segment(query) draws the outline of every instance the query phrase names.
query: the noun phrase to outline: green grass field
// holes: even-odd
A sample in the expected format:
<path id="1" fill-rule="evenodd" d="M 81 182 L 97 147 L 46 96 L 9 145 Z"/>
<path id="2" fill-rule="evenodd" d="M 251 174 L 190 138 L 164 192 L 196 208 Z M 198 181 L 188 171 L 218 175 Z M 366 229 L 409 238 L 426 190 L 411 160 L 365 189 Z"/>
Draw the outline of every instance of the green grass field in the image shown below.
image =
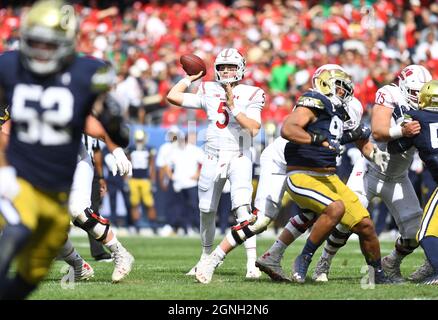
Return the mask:
<path id="1" fill-rule="evenodd" d="M 304 285 L 281 283 L 274 283 L 264 274 L 259 280 L 245 280 L 246 258 L 244 248 L 238 248 L 227 257 L 224 263 L 216 272 L 211 283 L 207 285 L 198 284 L 193 277 L 184 276 L 186 272 L 196 263 L 200 252 L 200 240 L 193 238 L 155 238 L 133 237 L 120 238 L 125 246 L 132 252 L 136 259 L 132 273 L 120 284 L 111 284 L 112 263 L 96 262 L 90 260 L 87 238 L 77 237 L 72 239 L 80 253 L 88 260 L 95 270 L 95 277 L 89 281 L 66 285 L 61 283 L 63 262 L 54 263 L 50 274 L 30 299 L 150 299 L 165 300 L 169 299 L 182 300 L 219 300 L 223 299 L 238 300 L 266 299 L 271 300 L 320 299 L 438 299 L 438 291 L 436 287 L 425 286 L 408 283 L 399 285 L 389 285 L 377 286 L 373 289 L 362 289 L 361 280 L 364 275 L 361 271 L 364 261 L 357 241 L 350 241 L 347 246 L 340 251 L 333 264 L 329 283 L 315 283 L 310 280 Z M 404 260 L 402 274 L 407 277 L 413 270 L 423 262 L 423 254 L 421 248 Z M 301 240 L 292 245 L 287 252 L 283 261 L 283 267 L 289 274 L 291 263 L 302 247 L 304 242 Z M 258 244 L 258 255 L 262 254 L 273 242 L 273 239 L 259 239 Z M 393 242 L 382 242 L 382 256 L 387 254 L 392 250 Z M 318 250 L 310 269 L 308 276 L 312 274 L 321 250 Z"/>

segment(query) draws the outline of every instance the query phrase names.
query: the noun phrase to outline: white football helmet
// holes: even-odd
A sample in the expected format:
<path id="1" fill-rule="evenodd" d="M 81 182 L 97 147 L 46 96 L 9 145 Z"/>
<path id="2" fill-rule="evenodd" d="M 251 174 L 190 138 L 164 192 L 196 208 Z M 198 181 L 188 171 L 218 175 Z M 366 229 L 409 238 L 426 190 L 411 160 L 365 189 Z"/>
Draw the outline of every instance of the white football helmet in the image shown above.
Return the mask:
<path id="1" fill-rule="evenodd" d="M 220 83 L 223 84 L 236 82 L 242 80 L 245 72 L 246 62 L 243 56 L 239 52 L 239 51 L 233 48 L 226 48 L 221 51 L 217 56 L 215 60 L 214 66 L 215 72 L 215 80 Z M 227 78 L 225 79 L 221 79 L 220 74 L 218 68 L 219 65 L 236 65 L 237 69 L 236 73 L 234 77 Z"/>
<path id="2" fill-rule="evenodd" d="M 317 69 L 314 73 L 312 77 L 312 83 L 313 89 L 327 96 L 332 102 L 335 106 L 346 105 L 350 102 L 353 96 L 354 90 L 354 86 L 351 79 L 350 75 L 340 66 L 336 64 L 325 64 Z M 344 96 L 340 96 L 335 92 L 337 92 L 337 88 L 341 88 L 344 92 Z"/>
<path id="3" fill-rule="evenodd" d="M 420 65 L 409 65 L 403 69 L 400 73 L 398 77 L 399 81 L 398 85 L 404 98 L 409 104 L 413 109 L 418 109 L 418 94 L 424 84 L 433 79 L 429 71 L 424 67 Z"/>

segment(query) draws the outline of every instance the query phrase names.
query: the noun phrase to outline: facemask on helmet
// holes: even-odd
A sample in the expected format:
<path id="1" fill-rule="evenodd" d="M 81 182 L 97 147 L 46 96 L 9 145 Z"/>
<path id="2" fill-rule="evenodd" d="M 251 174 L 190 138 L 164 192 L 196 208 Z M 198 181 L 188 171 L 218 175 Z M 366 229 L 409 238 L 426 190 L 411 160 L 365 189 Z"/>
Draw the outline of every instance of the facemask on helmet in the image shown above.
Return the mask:
<path id="1" fill-rule="evenodd" d="M 354 94 L 354 86 L 349 75 L 343 68 L 338 65 L 332 64 L 328 64 L 322 66 L 316 70 L 312 77 L 312 85 L 315 90 L 323 94 L 329 98 L 335 107 L 347 105 L 351 100 Z"/>
<path id="2" fill-rule="evenodd" d="M 418 95 L 418 105 L 419 109 L 424 110 L 430 110 L 428 111 L 438 112 L 438 80 L 432 80 L 423 85 Z"/>
<path id="3" fill-rule="evenodd" d="M 20 30 L 20 48 L 21 58 L 24 66 L 32 72 L 39 75 L 46 75 L 54 73 L 60 70 L 64 65 L 70 61 L 75 52 L 75 44 L 77 29 L 77 22 L 73 7 L 57 0 L 43 0 L 35 3 L 23 18 Z"/>
<path id="4" fill-rule="evenodd" d="M 246 62 L 242 55 L 234 48 L 228 48 L 222 50 L 218 55 L 215 60 L 214 66 L 215 74 L 215 80 L 220 83 L 223 84 L 237 82 L 243 79 L 244 74 L 246 65 Z M 234 73 L 234 75 L 226 78 L 222 78 L 220 72 L 220 65 L 234 65 L 238 68 Z"/>
<path id="5" fill-rule="evenodd" d="M 399 84 L 398 85 L 404 98 L 409 104 L 413 109 L 418 109 L 418 94 L 424 84 L 433 79 L 430 73 L 427 69 L 420 65 L 409 65 L 402 70 L 398 76 L 399 80 Z"/>

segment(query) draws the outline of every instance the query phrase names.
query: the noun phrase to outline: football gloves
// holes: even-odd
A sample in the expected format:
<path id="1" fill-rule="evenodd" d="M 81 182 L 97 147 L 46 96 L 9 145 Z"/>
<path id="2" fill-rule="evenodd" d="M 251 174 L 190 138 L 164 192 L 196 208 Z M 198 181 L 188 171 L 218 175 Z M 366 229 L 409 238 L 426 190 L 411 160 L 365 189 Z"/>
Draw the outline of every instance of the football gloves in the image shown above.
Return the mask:
<path id="1" fill-rule="evenodd" d="M 117 175 L 117 173 L 121 176 L 126 176 L 124 175 L 132 176 L 132 165 L 131 163 L 126 156 L 122 148 L 120 146 L 113 151 L 112 152 L 113 160 L 115 161 L 111 161 L 110 166 L 113 176 Z"/>
<path id="2" fill-rule="evenodd" d="M 12 200 L 18 195 L 20 188 L 20 187 L 17 180 L 16 174 L 16 170 L 11 166 L 6 166 L 4 167 L 0 167 L 0 197 L 3 197 L 7 199 Z"/>
<path id="3" fill-rule="evenodd" d="M 319 131 L 315 130 L 316 131 L 308 131 L 308 132 L 311 137 L 311 145 L 322 146 L 322 145 L 325 140 L 329 144 L 328 148 L 333 151 L 337 154 L 341 154 L 342 150 L 341 143 L 340 145 L 339 141 L 327 138 L 327 136 Z"/>
<path id="4" fill-rule="evenodd" d="M 343 132 L 343 135 L 340 141 L 341 144 L 343 145 L 357 140 L 361 140 L 368 139 L 371 134 L 371 130 L 367 127 L 366 127 L 362 124 L 361 124 L 355 129 L 348 130 Z"/>
<path id="5" fill-rule="evenodd" d="M 388 152 L 382 151 L 375 145 L 374 144 L 373 151 L 370 152 L 369 159 L 377 165 L 382 172 L 386 171 L 390 157 L 390 155 Z"/>

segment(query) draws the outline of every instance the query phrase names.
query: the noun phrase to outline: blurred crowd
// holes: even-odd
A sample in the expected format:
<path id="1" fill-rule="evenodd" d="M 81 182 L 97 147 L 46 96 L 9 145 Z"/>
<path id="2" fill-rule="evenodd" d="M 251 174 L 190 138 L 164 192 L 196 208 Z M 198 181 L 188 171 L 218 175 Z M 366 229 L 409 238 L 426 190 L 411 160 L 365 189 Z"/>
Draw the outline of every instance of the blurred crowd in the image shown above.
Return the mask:
<path id="1" fill-rule="evenodd" d="M 206 114 L 201 110 L 188 110 L 170 105 L 165 98 L 169 89 L 185 75 L 179 62 L 180 56 L 186 53 L 196 54 L 206 62 L 208 73 L 202 80 L 213 80 L 213 61 L 221 49 L 229 47 L 237 48 L 247 59 L 247 69 L 243 82 L 263 88 L 267 94 L 267 102 L 262 114 L 264 130 L 273 137 L 277 134 L 283 120 L 291 110 L 297 96 L 310 86 L 312 73 L 320 66 L 327 63 L 338 63 L 352 75 L 355 86 L 355 96 L 362 102 L 366 121 L 367 111 L 373 106 L 375 93 L 378 88 L 394 80 L 399 70 L 412 63 L 421 64 L 430 70 L 434 78 L 438 78 L 438 1 L 424 0 L 396 1 L 299 1 L 289 0 L 255 1 L 248 0 L 226 1 L 212 0 L 192 1 L 74 1 L 74 6 L 80 17 L 80 32 L 77 45 L 79 52 L 108 60 L 113 64 L 117 72 L 117 83 L 115 89 L 122 99 L 126 114 L 132 123 L 143 125 L 156 125 L 166 128 L 176 125 L 184 128 L 191 119 L 201 125 L 206 122 Z M 0 9 L 0 51 L 17 48 L 18 44 L 19 16 L 30 8 L 25 5 L 33 1 L 5 1 L 6 5 Z M 346 152 L 344 163 L 346 173 L 354 159 Z M 414 180 L 423 170 L 422 166 L 413 164 Z M 195 93 L 198 84 L 194 83 L 189 89 Z"/>
<path id="2" fill-rule="evenodd" d="M 203 80 L 210 80 L 214 77 L 212 68 L 215 56 L 223 47 L 235 47 L 247 58 L 247 69 L 244 82 L 262 87 L 267 92 L 268 102 L 263 113 L 264 123 L 278 126 L 291 109 L 294 100 L 310 83 L 312 73 L 319 66 L 326 63 L 338 63 L 351 73 L 355 83 L 355 94 L 367 109 L 373 104 L 374 94 L 377 88 L 393 80 L 399 69 L 413 62 L 425 65 L 436 78 L 438 74 L 438 2 L 414 0 L 406 1 L 365 1 L 357 0 L 349 2 L 276 0 L 272 1 L 255 1 L 245 0 L 229 1 L 205 0 L 201 1 L 76 1 L 74 5 L 81 18 L 78 48 L 80 52 L 109 60 L 116 68 L 118 75 L 117 90 L 124 99 L 127 115 L 134 121 L 142 124 L 185 125 L 188 120 L 206 121 L 204 111 L 189 111 L 169 105 L 165 99 L 166 93 L 184 74 L 178 59 L 184 53 L 195 53 L 205 60 L 209 71 Z M 26 6 L 9 6 L 0 10 L 0 50 L 16 47 L 20 14 L 27 10 Z M 191 89 L 196 91 L 196 84 Z"/>

